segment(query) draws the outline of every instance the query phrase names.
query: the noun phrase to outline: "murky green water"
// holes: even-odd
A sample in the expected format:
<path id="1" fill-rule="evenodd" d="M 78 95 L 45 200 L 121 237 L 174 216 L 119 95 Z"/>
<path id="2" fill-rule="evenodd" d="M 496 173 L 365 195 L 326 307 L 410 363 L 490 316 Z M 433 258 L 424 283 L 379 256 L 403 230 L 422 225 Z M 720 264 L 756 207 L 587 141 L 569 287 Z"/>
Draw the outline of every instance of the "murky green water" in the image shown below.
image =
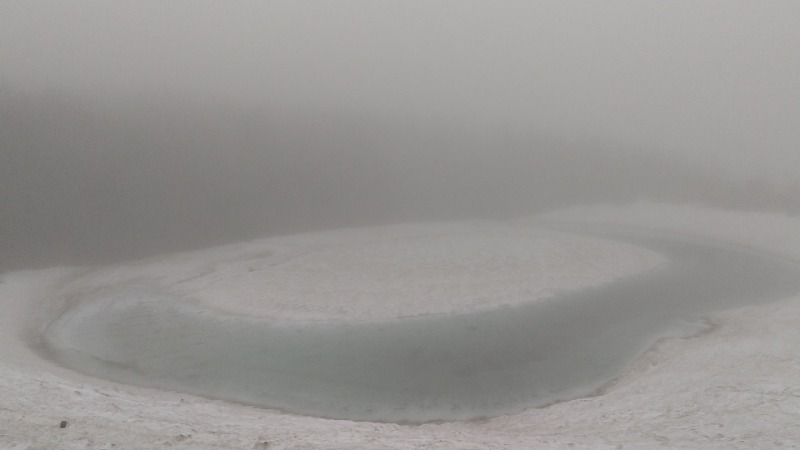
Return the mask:
<path id="1" fill-rule="evenodd" d="M 794 264 L 732 248 L 662 239 L 644 239 L 635 243 L 654 249 L 670 259 L 670 264 L 662 270 L 545 301 L 467 315 L 419 317 L 383 323 L 337 324 L 287 324 L 211 312 L 143 289 L 120 292 L 103 300 L 79 303 L 51 324 L 44 335 L 49 354 L 63 365 L 89 374 L 126 383 L 162 388 L 310 415 L 357 420 L 422 422 L 436 420 L 459 420 L 518 412 L 525 408 L 587 394 L 609 381 L 661 336 L 697 330 L 697 319 L 707 312 L 786 297 L 800 291 L 800 272 Z"/>

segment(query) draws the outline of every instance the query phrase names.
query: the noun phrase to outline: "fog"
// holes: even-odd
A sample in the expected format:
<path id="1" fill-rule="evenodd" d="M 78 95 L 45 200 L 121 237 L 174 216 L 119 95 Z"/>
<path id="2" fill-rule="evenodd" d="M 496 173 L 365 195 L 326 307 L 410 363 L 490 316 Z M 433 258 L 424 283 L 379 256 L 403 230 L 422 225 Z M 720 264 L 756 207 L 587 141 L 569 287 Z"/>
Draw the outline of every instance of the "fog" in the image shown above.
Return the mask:
<path id="1" fill-rule="evenodd" d="M 646 199 L 707 204 L 742 209 L 800 212 L 800 100 L 800 3 L 789 1 L 640 2 L 636 1 L 439 1 L 243 2 L 135 1 L 29 2 L 0 2 L 0 271 L 63 264 L 100 264 L 274 234 L 407 221 L 513 217 L 579 204 Z"/>

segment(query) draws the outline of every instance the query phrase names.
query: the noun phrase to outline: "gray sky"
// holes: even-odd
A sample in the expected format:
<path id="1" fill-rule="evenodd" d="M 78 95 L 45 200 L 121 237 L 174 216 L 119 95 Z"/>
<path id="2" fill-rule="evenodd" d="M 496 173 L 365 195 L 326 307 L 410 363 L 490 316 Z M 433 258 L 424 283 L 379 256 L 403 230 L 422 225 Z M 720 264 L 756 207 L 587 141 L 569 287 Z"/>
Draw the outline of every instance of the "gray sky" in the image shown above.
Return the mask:
<path id="1" fill-rule="evenodd" d="M 159 89 L 180 91 L 195 97 L 282 107 L 397 113 L 487 127 L 547 130 L 571 138 L 607 137 L 741 173 L 792 179 L 800 166 L 800 2 L 796 1 L 509 1 L 284 1 L 254 2 L 188 1 L 4 1 L 0 5 L 0 87 L 36 89 L 62 87 L 99 94 Z"/>

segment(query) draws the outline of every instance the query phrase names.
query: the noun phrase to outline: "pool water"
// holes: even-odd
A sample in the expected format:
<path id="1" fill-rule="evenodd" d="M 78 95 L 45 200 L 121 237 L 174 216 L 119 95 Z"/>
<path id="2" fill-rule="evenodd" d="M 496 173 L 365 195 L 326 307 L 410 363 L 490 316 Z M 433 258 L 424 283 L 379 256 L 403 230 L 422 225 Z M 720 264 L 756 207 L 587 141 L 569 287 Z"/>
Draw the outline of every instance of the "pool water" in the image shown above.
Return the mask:
<path id="1" fill-rule="evenodd" d="M 74 305 L 47 327 L 43 337 L 50 357 L 73 370 L 125 383 L 167 389 L 307 415 L 364 421 L 415 422 L 462 420 L 506 414 L 591 393 L 609 381 L 661 337 L 698 331 L 700 317 L 710 312 L 781 298 L 800 292 L 800 271 L 795 264 L 735 248 L 666 238 L 636 238 L 636 244 L 653 249 L 671 261 L 661 269 L 594 288 L 516 306 L 469 314 L 414 317 L 376 323 L 285 323 L 211 311 L 159 293 L 157 288 L 128 288 Z"/>

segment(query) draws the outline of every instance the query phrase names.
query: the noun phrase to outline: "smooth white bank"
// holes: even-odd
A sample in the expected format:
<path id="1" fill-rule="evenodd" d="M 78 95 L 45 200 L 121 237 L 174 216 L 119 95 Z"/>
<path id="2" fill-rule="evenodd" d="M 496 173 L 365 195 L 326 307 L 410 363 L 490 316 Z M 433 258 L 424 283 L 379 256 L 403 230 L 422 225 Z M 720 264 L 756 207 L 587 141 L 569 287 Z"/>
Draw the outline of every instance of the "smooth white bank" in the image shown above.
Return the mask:
<path id="1" fill-rule="evenodd" d="M 411 426 L 347 422 L 294 416 L 183 395 L 120 385 L 79 375 L 49 364 L 28 351 L 19 339 L 26 330 L 19 325 L 39 318 L 26 316 L 23 306 L 36 306 L 37 315 L 47 315 L 45 306 L 59 301 L 56 292 L 99 292 L 111 285 L 156 280 L 167 287 L 204 279 L 225 281 L 225 268 L 249 272 L 251 262 L 271 257 L 274 248 L 229 246 L 205 255 L 205 267 L 197 267 L 198 254 L 184 254 L 169 259 L 87 273 L 72 268 L 5 275 L 0 286 L 2 344 L 0 350 L 0 445 L 9 448 L 268 448 L 385 448 L 563 448 L 572 445 L 585 448 L 650 448 L 663 445 L 673 448 L 770 448 L 800 444 L 800 390 L 795 385 L 800 376 L 800 330 L 800 298 L 716 315 L 711 331 L 691 338 L 663 340 L 602 394 L 481 422 L 465 422 Z M 719 238 L 800 258 L 800 219 L 782 216 L 754 215 L 672 206 L 639 204 L 626 207 L 601 207 L 578 209 L 545 218 L 549 221 L 579 220 L 657 228 Z M 286 248 L 296 250 L 303 246 L 287 237 Z M 560 267 L 580 280 L 574 265 Z M 542 219 L 515 222 L 517 228 Z M 596 283 L 602 278 L 585 277 L 583 282 Z M 75 290 L 76 277 L 81 277 L 81 289 Z M 358 305 L 359 311 L 369 311 L 369 306 Z M 65 429 L 58 426 L 62 420 L 69 421 Z M 330 237 L 320 234 L 315 239 L 326 240 Z"/>

